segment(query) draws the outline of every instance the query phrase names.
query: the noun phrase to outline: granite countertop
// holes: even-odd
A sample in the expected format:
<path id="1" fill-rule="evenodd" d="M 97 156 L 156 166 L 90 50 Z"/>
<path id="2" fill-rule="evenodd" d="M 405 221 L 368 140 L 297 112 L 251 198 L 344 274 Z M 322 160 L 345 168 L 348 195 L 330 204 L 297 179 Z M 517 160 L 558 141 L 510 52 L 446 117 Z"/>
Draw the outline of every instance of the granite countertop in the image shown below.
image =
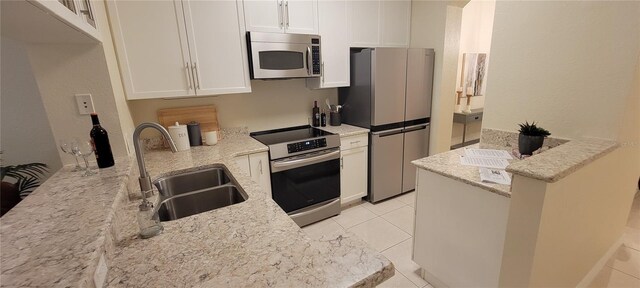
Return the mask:
<path id="1" fill-rule="evenodd" d="M 367 134 L 369 131 L 369 129 L 359 127 L 346 124 L 342 124 L 339 126 L 315 127 L 331 133 L 337 134 L 341 137 L 355 136 L 358 135 Z"/>
<path id="2" fill-rule="evenodd" d="M 2 286 L 93 286 L 94 276 L 99 275 L 98 263 L 104 254 L 108 271 L 105 285 L 113 287 L 169 287 L 173 286 L 220 287 L 255 286 L 298 287 L 372 287 L 391 277 L 395 270 L 391 262 L 351 234 L 312 240 L 284 213 L 274 201 L 235 164 L 234 156 L 267 151 L 267 147 L 247 136 L 226 137 L 214 146 L 196 147 L 184 152 L 155 151 L 146 153 L 145 157 L 148 170 L 152 178 L 224 164 L 249 196 L 245 202 L 164 223 L 164 233 L 144 241 L 137 236 L 136 211 L 140 200 L 128 201 L 127 193 L 135 196 L 136 170 L 128 159 L 118 159 L 115 167 L 101 170 L 98 176 L 83 178 L 65 168 L 57 173 L 30 196 L 2 219 Z"/>
<path id="3" fill-rule="evenodd" d="M 441 153 L 435 155 L 412 161 L 412 163 L 419 168 L 439 174 L 489 191 L 505 197 L 511 197 L 511 185 L 496 184 L 481 182 L 478 167 L 461 165 L 459 156 L 465 154 L 464 149 L 469 148 L 480 148 L 479 144 L 474 144 L 469 146 Z M 511 163 L 521 160 L 515 158 L 507 161 Z M 505 150 L 511 153 L 510 149 L 503 148 L 499 150 Z M 492 149 L 500 149 L 497 147 L 492 147 Z"/>
<path id="4" fill-rule="evenodd" d="M 2 251 L 0 255 L 0 287 L 91 287 L 96 265 L 104 247 L 110 238 L 109 228 L 115 221 L 115 207 L 126 200 L 127 183 L 133 163 L 127 158 L 118 158 L 114 167 L 96 170 L 99 174 L 89 177 L 80 177 L 81 172 L 71 172 L 72 166 L 66 166 L 52 176 L 30 195 L 2 217 L 0 228 Z"/>
<path id="5" fill-rule="evenodd" d="M 619 147 L 618 143 L 614 141 L 601 139 L 590 138 L 584 139 L 573 140 L 548 151 L 533 156 L 522 162 L 509 165 L 506 170 L 512 173 L 544 181 L 550 183 L 556 182 L 589 163 L 603 156 Z"/>
<path id="6" fill-rule="evenodd" d="M 505 170 L 512 176 L 519 175 L 551 183 L 559 180 L 595 160 L 614 150 L 619 146 L 617 142 L 609 140 L 590 138 L 571 140 L 550 137 L 545 139 L 542 150 L 536 151 L 534 155 L 521 160 L 516 158 L 512 160 Z M 511 185 L 494 184 L 481 182 L 477 167 L 460 165 L 459 155 L 464 155 L 464 147 L 416 160 L 412 162 L 417 167 L 482 188 L 491 192 L 508 197 L 511 196 Z M 481 148 L 505 150 L 510 153 L 517 148 L 518 133 L 514 132 L 491 129 L 482 129 L 481 142 L 466 148 Z"/>

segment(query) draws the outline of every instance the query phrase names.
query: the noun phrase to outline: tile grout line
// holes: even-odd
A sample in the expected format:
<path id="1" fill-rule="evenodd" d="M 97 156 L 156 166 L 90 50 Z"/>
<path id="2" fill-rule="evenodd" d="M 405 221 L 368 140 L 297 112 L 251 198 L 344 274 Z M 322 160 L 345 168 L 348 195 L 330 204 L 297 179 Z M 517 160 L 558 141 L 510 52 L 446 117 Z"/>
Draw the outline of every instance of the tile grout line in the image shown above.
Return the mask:
<path id="1" fill-rule="evenodd" d="M 411 238 L 414 236 L 405 231 L 400 227 L 383 218 L 382 219 L 386 221 L 392 225 L 399 229 L 403 232 L 409 235 L 410 235 Z M 405 205 L 399 208 L 384 214 L 383 215 L 385 215 L 396 210 L 403 208 L 405 206 L 407 206 L 413 209 L 413 207 L 412 207 L 407 204 L 405 204 Z M 381 218 L 382 216 L 382 215 L 380 216 Z M 415 212 L 415 208 L 414 211 Z M 415 215 L 415 213 L 413 214 Z M 403 241 L 405 241 L 404 239 Z M 415 222 L 415 219 L 414 220 Z"/>

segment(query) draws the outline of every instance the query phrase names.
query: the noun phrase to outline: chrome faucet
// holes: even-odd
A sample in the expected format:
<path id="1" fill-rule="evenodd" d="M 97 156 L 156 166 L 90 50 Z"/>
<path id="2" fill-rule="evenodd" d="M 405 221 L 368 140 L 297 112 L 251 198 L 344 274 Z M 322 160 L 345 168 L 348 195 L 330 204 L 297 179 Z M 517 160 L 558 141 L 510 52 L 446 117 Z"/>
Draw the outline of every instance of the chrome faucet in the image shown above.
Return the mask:
<path id="1" fill-rule="evenodd" d="M 144 160 L 143 155 L 143 151 L 140 146 L 140 135 L 142 131 L 147 128 L 153 128 L 157 130 L 162 134 L 169 144 L 172 152 L 177 152 L 177 149 L 173 140 L 166 129 L 158 123 L 149 122 L 145 122 L 137 126 L 133 134 L 134 147 L 140 173 L 139 182 L 141 190 L 142 196 L 146 199 L 148 192 L 152 190 L 152 184 L 151 179 L 146 169 Z"/>

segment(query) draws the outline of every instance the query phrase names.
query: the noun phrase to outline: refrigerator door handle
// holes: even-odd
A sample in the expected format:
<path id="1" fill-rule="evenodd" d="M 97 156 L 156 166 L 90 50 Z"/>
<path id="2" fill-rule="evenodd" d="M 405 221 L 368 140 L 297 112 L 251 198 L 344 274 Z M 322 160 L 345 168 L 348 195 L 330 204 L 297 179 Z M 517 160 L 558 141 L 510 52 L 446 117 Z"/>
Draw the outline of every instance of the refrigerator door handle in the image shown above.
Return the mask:
<path id="1" fill-rule="evenodd" d="M 409 132 L 421 130 L 425 129 L 429 126 L 428 122 L 427 124 L 420 124 L 407 127 L 404 128 L 403 132 Z"/>
<path id="2" fill-rule="evenodd" d="M 398 128 L 394 129 L 388 130 L 373 132 L 370 133 L 375 136 L 382 137 L 390 136 L 402 133 L 404 132 L 404 128 Z"/>

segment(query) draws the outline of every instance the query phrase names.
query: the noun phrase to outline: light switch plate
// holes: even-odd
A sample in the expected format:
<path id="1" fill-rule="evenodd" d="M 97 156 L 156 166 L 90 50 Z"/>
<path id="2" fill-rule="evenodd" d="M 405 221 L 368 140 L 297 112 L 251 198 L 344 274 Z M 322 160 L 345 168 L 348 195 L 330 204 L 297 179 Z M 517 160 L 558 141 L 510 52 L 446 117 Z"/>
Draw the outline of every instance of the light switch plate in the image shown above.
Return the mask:
<path id="1" fill-rule="evenodd" d="M 93 103 L 91 94 L 75 94 L 76 101 L 78 108 L 79 113 L 82 115 L 87 115 L 95 112 L 94 105 Z"/>

